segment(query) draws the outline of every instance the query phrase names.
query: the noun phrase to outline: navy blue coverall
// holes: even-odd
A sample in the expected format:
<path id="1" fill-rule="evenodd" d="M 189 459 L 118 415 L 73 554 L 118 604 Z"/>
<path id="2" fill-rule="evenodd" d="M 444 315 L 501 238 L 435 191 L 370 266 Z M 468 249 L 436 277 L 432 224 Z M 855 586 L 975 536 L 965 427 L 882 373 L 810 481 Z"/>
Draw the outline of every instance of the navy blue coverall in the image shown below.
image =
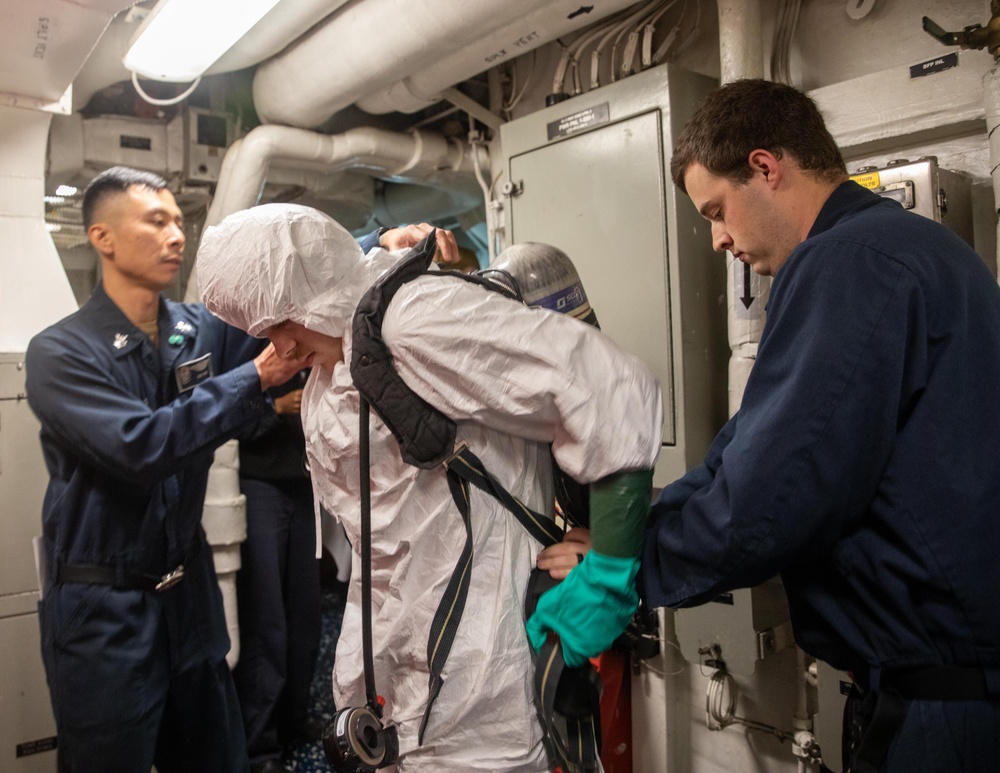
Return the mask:
<path id="1" fill-rule="evenodd" d="M 899 772 L 996 770 L 995 739 L 1000 737 L 1000 287 L 976 254 L 949 230 L 847 181 L 826 201 L 807 238 L 792 253 L 775 278 L 757 358 L 738 413 L 720 430 L 703 464 L 663 490 L 652 509 L 642 565 L 643 595 L 652 606 L 683 607 L 707 602 L 726 590 L 758 584 L 780 572 L 788 598 L 796 639 L 804 650 L 855 676 L 873 691 L 915 667 L 966 666 L 988 695 L 979 700 L 903 700 L 905 714 L 880 769 Z"/>
<path id="2" fill-rule="evenodd" d="M 237 577 L 237 597 L 240 626 L 240 658 L 233 675 L 245 725 L 248 750 L 252 765 L 281 757 L 282 749 L 301 739 L 308 719 L 310 690 L 318 654 L 321 631 L 320 567 L 316 555 L 316 527 L 312 484 L 305 465 L 305 440 L 299 413 L 273 414 L 240 433 L 240 487 L 246 498 L 247 537 L 241 546 L 241 569 Z M 268 392 L 274 400 L 304 386 L 306 371 Z"/>
<path id="3" fill-rule="evenodd" d="M 224 773 L 248 770 L 245 738 L 235 691 L 225 658 L 230 645 L 212 557 L 200 523 L 208 473 L 214 450 L 246 423 L 272 413 L 252 360 L 264 343 L 222 323 L 200 305 L 160 301 L 158 351 L 99 287 L 81 309 L 32 338 L 26 356 L 27 400 L 42 424 L 41 442 L 50 477 L 42 511 L 49 580 L 39 606 L 43 656 L 57 725 L 60 770 L 148 773 L 154 763 L 160 773 Z M 183 564 L 183 580 L 167 589 L 152 590 L 156 580 Z"/>

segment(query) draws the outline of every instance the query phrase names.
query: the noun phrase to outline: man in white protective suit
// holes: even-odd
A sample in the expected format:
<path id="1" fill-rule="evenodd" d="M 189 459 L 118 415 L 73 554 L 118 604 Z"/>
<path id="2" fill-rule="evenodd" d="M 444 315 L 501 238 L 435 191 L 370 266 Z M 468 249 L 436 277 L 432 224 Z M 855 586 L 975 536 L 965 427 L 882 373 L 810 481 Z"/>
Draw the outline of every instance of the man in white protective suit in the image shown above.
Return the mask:
<path id="1" fill-rule="evenodd" d="M 540 546 L 495 498 L 473 487 L 469 503 L 474 553 L 468 597 L 421 744 L 417 733 L 428 702 L 428 631 L 465 541 L 465 527 L 450 493 L 444 466 L 422 469 L 406 463 L 390 430 L 373 415 L 371 427 L 372 634 L 375 684 L 384 703 L 384 721 L 398 728 L 399 771 L 549 771 L 533 694 L 532 648 L 539 649 L 550 631 L 560 636 L 567 664 L 576 665 L 606 648 L 623 631 L 636 607 L 635 579 L 641 538 L 650 500 L 651 474 L 661 443 L 662 408 L 660 386 L 652 371 L 597 330 L 569 317 L 524 305 L 473 283 L 433 271 L 401 286 L 386 309 L 381 335 L 406 386 L 457 424 L 456 444 L 465 443 L 503 487 L 531 508 L 551 518 L 553 509 L 552 457 L 572 477 L 591 486 L 592 550 L 559 586 L 543 594 L 525 632 L 524 590 Z M 311 356 L 312 371 L 303 395 L 302 416 L 317 501 L 342 520 L 353 547 L 351 585 L 332 677 L 337 708 L 364 704 L 359 505 L 359 395 L 351 376 L 352 316 L 365 291 L 402 257 L 377 248 L 364 255 L 352 236 L 327 215 L 302 205 L 270 204 L 235 213 L 205 232 L 197 259 L 204 301 L 216 315 L 253 335 L 270 338 L 280 356 Z"/>

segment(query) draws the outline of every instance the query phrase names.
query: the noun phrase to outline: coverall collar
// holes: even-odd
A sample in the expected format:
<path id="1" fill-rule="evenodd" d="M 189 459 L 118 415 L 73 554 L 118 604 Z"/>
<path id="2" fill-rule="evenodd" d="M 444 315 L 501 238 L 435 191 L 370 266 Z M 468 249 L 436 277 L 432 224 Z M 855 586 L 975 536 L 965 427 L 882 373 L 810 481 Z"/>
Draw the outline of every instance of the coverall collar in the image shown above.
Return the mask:
<path id="1" fill-rule="evenodd" d="M 807 239 L 813 238 L 831 228 L 847 216 L 863 210 L 882 202 L 883 198 L 873 193 L 851 180 L 847 180 L 834 190 L 822 207 L 814 222 Z"/>
<path id="2" fill-rule="evenodd" d="M 109 347 L 117 358 L 127 355 L 141 345 L 146 335 L 133 324 L 107 294 L 100 283 L 95 289 L 87 305 L 97 312 L 96 317 L 101 328 L 100 340 Z M 165 369 L 172 369 L 182 354 L 190 350 L 189 344 L 197 337 L 198 327 L 194 319 L 186 313 L 183 304 L 170 302 L 161 295 L 158 316 L 161 358 Z"/>
<path id="3" fill-rule="evenodd" d="M 98 284 L 85 307 L 86 310 L 95 312 L 94 316 L 100 329 L 99 341 L 110 349 L 116 358 L 124 356 L 140 346 L 145 336 L 128 318 L 118 305 L 107 294 L 102 284 Z"/>

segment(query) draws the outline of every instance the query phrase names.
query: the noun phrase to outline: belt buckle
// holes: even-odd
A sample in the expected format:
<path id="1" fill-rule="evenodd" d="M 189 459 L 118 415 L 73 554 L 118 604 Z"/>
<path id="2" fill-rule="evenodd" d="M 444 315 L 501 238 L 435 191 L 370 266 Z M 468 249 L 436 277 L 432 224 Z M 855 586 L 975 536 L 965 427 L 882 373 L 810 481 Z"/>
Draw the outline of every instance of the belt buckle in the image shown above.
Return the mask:
<path id="1" fill-rule="evenodd" d="M 178 584 L 184 578 L 184 568 L 182 564 L 175 569 L 164 575 L 159 582 L 155 585 L 154 590 L 161 591 L 168 589 Z"/>

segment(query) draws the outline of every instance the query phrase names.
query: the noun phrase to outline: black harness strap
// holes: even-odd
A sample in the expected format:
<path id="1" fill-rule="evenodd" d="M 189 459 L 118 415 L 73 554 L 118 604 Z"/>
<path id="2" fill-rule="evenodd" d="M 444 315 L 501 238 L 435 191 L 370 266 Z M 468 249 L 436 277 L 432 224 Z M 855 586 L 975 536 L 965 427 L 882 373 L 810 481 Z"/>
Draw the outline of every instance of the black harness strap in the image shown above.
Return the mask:
<path id="1" fill-rule="evenodd" d="M 431 624 L 427 648 L 429 672 L 429 692 L 428 699 L 418 732 L 418 745 L 422 745 L 425 731 L 432 707 L 443 685 L 442 672 L 454 641 L 467 599 L 473 555 L 473 549 L 468 491 L 467 484 L 448 473 L 449 489 L 462 517 L 466 537 L 462 551 L 450 578 Z"/>
<path id="2" fill-rule="evenodd" d="M 534 511 L 508 492 L 485 468 L 480 459 L 463 443 L 446 461 L 450 482 L 456 477 L 473 485 L 497 499 L 518 521 L 532 537 L 546 548 L 563 540 L 563 531 L 551 519 Z M 453 485 L 452 491 L 454 499 L 455 491 Z"/>
<path id="3" fill-rule="evenodd" d="M 465 543 L 431 624 L 427 653 L 429 668 L 429 696 L 418 734 L 418 744 L 422 744 L 423 737 L 433 704 L 443 685 L 442 671 L 453 643 L 468 595 L 473 552 L 469 499 L 469 484 L 474 485 L 497 499 L 518 521 L 534 539 L 547 547 L 562 540 L 562 530 L 551 520 L 529 508 L 512 495 L 490 475 L 476 455 L 463 443 L 446 461 L 448 482 L 453 499 L 462 517 L 466 535 Z"/>
<path id="4" fill-rule="evenodd" d="M 361 583 L 363 664 L 367 703 L 368 707 L 379 719 L 382 715 L 381 707 L 378 701 L 374 677 L 372 641 L 371 596 L 371 503 L 370 475 L 362 474 L 360 480 L 361 536 L 360 542 L 362 578 Z M 370 465 L 369 424 L 369 403 L 362 396 L 359 413 L 359 455 L 361 470 L 368 470 Z"/>
<path id="5" fill-rule="evenodd" d="M 132 570 L 119 563 L 112 565 L 82 564 L 70 564 L 56 561 L 51 580 L 56 583 L 70 583 L 94 585 L 104 585 L 123 590 L 137 590 L 163 592 L 173 587 L 182 581 L 185 575 L 185 566 L 191 568 L 202 543 L 197 535 L 189 545 L 179 565 L 161 575 Z"/>
<path id="6" fill-rule="evenodd" d="M 549 637 L 539 652 L 534 673 L 534 690 L 540 704 L 540 716 L 548 742 L 547 748 L 557 758 L 564 773 L 591 773 L 600 769 L 598 762 L 601 745 L 600 708 L 601 678 L 595 669 L 588 663 L 578 667 L 569 667 L 565 663 L 560 642 L 556 637 Z M 525 614 L 530 617 L 534 612 L 540 596 L 559 583 L 549 573 L 536 568 L 532 571 L 526 591 Z"/>

